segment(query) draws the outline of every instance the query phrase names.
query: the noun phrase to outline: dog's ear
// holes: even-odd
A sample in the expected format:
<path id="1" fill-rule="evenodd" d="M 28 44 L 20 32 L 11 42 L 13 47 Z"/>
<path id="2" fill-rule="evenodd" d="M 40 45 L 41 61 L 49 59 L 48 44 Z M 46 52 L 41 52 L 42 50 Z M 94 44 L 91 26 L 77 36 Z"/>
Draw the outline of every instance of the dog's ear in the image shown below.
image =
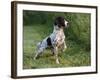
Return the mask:
<path id="1" fill-rule="evenodd" d="M 55 27 L 58 23 L 57 18 L 54 23 Z"/>
<path id="2" fill-rule="evenodd" d="M 57 25 L 59 27 L 65 27 L 65 22 L 63 21 L 65 21 L 63 17 L 57 17 L 55 20 L 54 25 Z"/>

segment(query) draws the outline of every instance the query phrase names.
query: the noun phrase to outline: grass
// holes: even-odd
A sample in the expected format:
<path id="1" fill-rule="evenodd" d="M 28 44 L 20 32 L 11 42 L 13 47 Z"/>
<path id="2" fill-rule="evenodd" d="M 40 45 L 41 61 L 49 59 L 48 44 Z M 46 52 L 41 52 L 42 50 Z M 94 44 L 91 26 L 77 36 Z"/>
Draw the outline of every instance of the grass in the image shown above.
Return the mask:
<path id="1" fill-rule="evenodd" d="M 65 67 L 70 67 L 85 66 L 89 66 L 91 62 L 90 57 L 91 59 L 90 52 L 91 51 L 87 51 L 74 41 L 72 40 L 67 39 L 67 35 L 66 38 L 66 43 L 68 48 L 67 48 L 65 52 L 61 53 L 62 52 L 59 52 L 59 56 L 60 64 L 56 64 L 54 56 L 52 56 L 51 52 L 48 48 L 48 50 L 45 50 L 44 54 L 42 55 L 41 56 L 39 59 L 35 60 L 33 60 L 34 56 L 35 56 L 36 44 L 40 41 L 42 40 L 49 35 L 52 31 L 52 26 L 42 25 L 32 25 L 30 26 L 25 26 L 23 27 L 24 29 L 23 33 L 24 37 L 24 41 L 23 48 L 24 46 L 23 55 L 23 68 L 26 69 L 44 68 Z"/>

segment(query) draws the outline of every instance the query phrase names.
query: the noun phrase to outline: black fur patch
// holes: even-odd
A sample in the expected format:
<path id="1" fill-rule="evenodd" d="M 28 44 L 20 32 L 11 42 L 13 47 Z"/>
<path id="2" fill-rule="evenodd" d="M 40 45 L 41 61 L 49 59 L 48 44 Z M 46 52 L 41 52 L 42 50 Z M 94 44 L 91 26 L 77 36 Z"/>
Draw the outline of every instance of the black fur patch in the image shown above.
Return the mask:
<path id="1" fill-rule="evenodd" d="M 51 38 L 49 36 L 47 39 L 47 45 L 52 47 Z"/>

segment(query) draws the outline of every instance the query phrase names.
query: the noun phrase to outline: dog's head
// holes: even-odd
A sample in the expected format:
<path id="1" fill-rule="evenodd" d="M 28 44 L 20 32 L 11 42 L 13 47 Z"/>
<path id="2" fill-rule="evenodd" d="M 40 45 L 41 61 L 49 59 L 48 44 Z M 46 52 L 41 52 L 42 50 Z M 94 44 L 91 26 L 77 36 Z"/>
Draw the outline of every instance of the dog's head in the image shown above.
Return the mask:
<path id="1" fill-rule="evenodd" d="M 60 16 L 56 18 L 54 24 L 54 25 L 59 27 L 60 28 L 66 28 L 68 24 L 68 20 L 67 22 L 63 17 Z"/>

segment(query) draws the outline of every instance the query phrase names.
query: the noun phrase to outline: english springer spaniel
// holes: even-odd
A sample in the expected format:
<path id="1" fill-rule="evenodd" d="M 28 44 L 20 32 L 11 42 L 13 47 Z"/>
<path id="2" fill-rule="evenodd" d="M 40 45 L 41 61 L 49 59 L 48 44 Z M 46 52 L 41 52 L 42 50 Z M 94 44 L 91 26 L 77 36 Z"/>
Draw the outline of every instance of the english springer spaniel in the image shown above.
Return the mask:
<path id="1" fill-rule="evenodd" d="M 37 49 L 36 54 L 34 58 L 34 60 L 41 54 L 42 54 L 45 49 L 49 47 L 50 47 L 50 48 L 52 52 L 55 56 L 56 60 L 56 63 L 59 64 L 58 55 L 58 48 L 62 48 L 61 49 L 63 52 L 67 47 L 65 42 L 65 38 L 64 31 L 63 32 L 64 28 L 66 28 L 68 24 L 68 22 L 62 17 L 57 17 L 55 20 L 54 24 L 54 28 L 53 33 L 49 35 L 49 36 L 44 39 L 42 40 L 44 41 L 39 42 L 37 45 Z"/>

